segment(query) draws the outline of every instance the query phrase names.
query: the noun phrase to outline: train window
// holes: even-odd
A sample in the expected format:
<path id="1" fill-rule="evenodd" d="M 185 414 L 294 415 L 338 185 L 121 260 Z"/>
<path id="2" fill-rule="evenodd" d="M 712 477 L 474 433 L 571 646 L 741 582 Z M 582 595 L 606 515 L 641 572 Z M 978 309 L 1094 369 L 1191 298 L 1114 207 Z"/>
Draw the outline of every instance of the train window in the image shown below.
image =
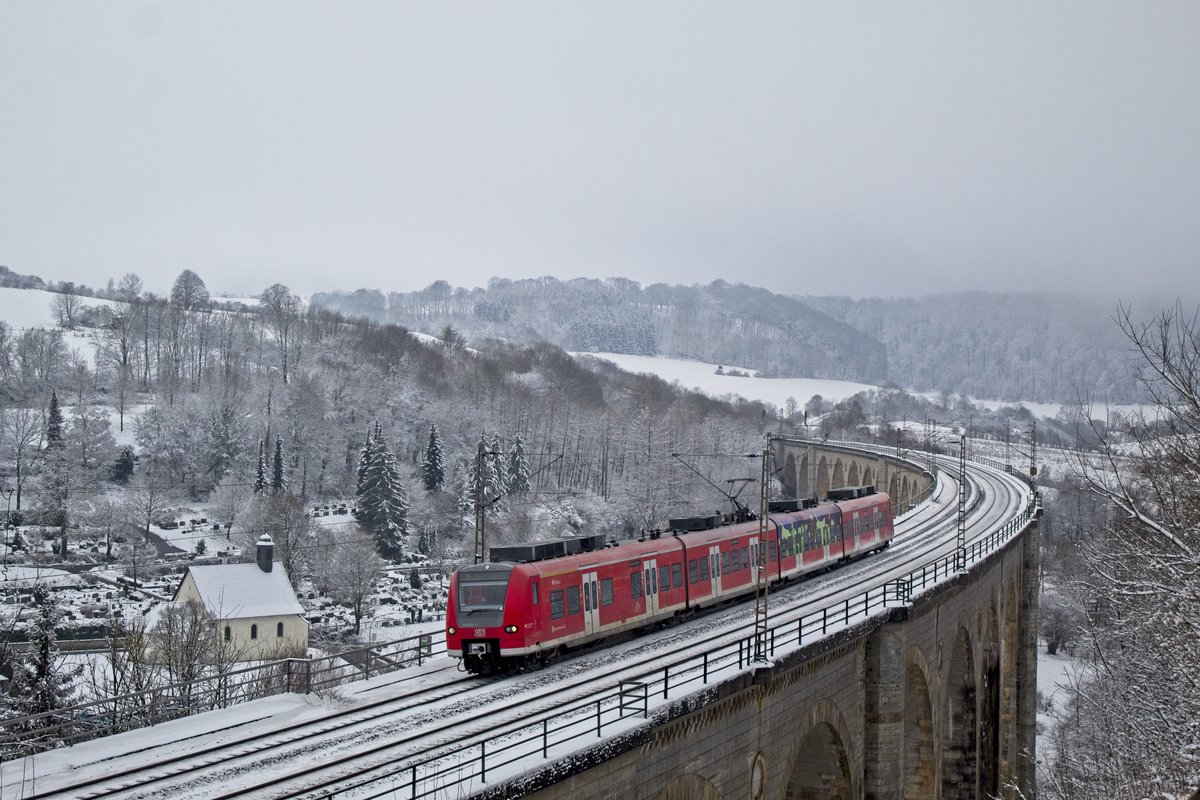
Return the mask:
<path id="1" fill-rule="evenodd" d="M 572 615 L 580 613 L 581 608 L 580 603 L 580 586 L 571 586 L 567 588 L 567 611 L 568 615 Z"/>
<path id="2" fill-rule="evenodd" d="M 535 580 L 531 584 L 531 597 L 532 605 L 538 605 L 539 601 L 539 589 L 538 584 Z"/>
<path id="3" fill-rule="evenodd" d="M 458 604 L 460 613 L 503 609 L 505 596 L 512 571 L 496 569 L 482 572 L 460 572 L 458 576 Z"/>
<path id="4" fill-rule="evenodd" d="M 773 562 L 777 561 L 777 542 L 771 539 L 768 543 L 768 553 L 769 561 Z"/>
<path id="5" fill-rule="evenodd" d="M 720 574 L 725 575 L 729 573 L 731 565 L 730 556 L 729 552 L 723 552 L 721 555 L 721 561 Z"/>
<path id="6" fill-rule="evenodd" d="M 601 580 L 600 585 L 600 596 L 602 605 L 607 606 L 613 603 L 613 578 L 606 578 Z"/>
<path id="7" fill-rule="evenodd" d="M 585 581 L 583 585 L 584 595 L 584 611 L 590 611 L 592 607 L 591 593 L 590 588 L 590 582 Z"/>
<path id="8" fill-rule="evenodd" d="M 672 588 L 681 588 L 683 584 L 682 579 L 682 563 L 675 563 L 670 566 L 670 584 Z"/>
<path id="9" fill-rule="evenodd" d="M 638 599 L 642 597 L 642 575 L 640 571 L 635 571 L 630 574 L 631 596 L 634 599 Z"/>
<path id="10" fill-rule="evenodd" d="M 750 565 L 750 560 L 748 550 L 747 548 L 741 548 L 741 564 L 743 569 L 749 569 Z"/>
<path id="11" fill-rule="evenodd" d="M 671 569 L 669 566 L 659 566 L 658 586 L 655 589 L 670 589 L 671 583 L 670 573 Z"/>
<path id="12" fill-rule="evenodd" d="M 710 571 L 708 558 L 702 558 L 698 560 L 699 572 L 700 581 L 706 581 L 710 579 Z"/>
<path id="13" fill-rule="evenodd" d="M 697 560 L 693 559 L 688 561 L 688 579 L 689 585 L 697 583 L 698 577 Z"/>
<path id="14" fill-rule="evenodd" d="M 564 617 L 563 590 L 552 590 L 550 596 L 551 618 L 556 619 Z"/>

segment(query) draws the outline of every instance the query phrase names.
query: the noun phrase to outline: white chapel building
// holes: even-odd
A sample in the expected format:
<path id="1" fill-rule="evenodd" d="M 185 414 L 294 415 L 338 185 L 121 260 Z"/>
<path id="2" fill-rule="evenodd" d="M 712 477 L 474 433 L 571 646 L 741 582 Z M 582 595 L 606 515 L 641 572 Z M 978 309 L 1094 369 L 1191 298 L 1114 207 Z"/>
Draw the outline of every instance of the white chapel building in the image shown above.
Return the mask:
<path id="1" fill-rule="evenodd" d="M 273 542 L 267 534 L 257 541 L 257 562 L 234 564 L 189 567 L 173 598 L 173 602 L 199 601 L 216 623 L 216 633 L 246 660 L 266 660 L 288 656 L 303 657 L 308 647 L 309 625 L 284 568 L 273 561 Z"/>

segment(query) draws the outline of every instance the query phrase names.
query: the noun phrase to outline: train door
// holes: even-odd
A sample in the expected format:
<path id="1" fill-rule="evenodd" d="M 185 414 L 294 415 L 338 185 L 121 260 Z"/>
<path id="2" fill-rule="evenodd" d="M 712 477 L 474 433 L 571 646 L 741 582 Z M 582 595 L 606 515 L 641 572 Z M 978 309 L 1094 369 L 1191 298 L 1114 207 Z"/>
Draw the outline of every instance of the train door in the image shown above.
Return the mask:
<path id="1" fill-rule="evenodd" d="M 721 559 L 719 546 L 715 545 L 709 547 L 709 553 L 711 584 L 712 595 L 716 597 L 721 595 Z"/>
<path id="2" fill-rule="evenodd" d="M 757 536 L 750 538 L 749 550 L 750 558 L 750 566 L 751 584 L 756 586 L 759 579 L 759 569 L 760 569 L 758 557 L 759 547 L 759 542 Z"/>
<path id="3" fill-rule="evenodd" d="M 598 592 L 598 581 L 596 572 L 583 573 L 584 614 L 585 634 L 589 635 L 600 630 L 600 620 L 599 616 L 600 598 Z"/>
<path id="4" fill-rule="evenodd" d="M 658 592 L 657 567 L 656 559 L 647 559 L 643 561 L 645 598 L 646 614 L 655 616 L 658 612 Z"/>

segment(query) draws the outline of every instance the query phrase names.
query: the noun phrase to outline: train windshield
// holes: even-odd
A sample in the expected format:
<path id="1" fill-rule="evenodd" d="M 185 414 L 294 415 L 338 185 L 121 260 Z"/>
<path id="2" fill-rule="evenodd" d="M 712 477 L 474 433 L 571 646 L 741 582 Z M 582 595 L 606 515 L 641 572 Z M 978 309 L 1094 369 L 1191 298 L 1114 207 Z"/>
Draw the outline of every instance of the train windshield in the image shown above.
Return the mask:
<path id="1" fill-rule="evenodd" d="M 457 599 L 459 613 L 468 613 L 478 611 L 487 611 L 502 610 L 511 570 L 500 570 L 493 569 L 486 571 L 460 572 L 458 576 Z"/>

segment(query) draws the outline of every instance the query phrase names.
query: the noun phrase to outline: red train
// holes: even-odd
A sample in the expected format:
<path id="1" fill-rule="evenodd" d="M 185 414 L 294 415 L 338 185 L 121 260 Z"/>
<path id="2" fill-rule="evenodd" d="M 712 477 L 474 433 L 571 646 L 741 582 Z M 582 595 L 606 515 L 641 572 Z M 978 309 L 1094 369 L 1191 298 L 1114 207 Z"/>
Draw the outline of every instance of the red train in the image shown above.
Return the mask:
<path id="1" fill-rule="evenodd" d="M 542 663 L 561 651 L 755 592 L 759 521 L 722 524 L 719 517 L 672 519 L 670 533 L 606 544 L 603 536 L 569 538 L 491 549 L 491 562 L 460 568 L 451 579 L 446 620 L 448 653 L 463 658 L 468 672 L 488 673 L 529 663 Z M 857 556 L 889 546 L 893 531 L 890 497 L 868 486 L 831 490 L 827 501 L 772 503 L 768 532 L 767 577 L 773 583 L 831 567 Z"/>

